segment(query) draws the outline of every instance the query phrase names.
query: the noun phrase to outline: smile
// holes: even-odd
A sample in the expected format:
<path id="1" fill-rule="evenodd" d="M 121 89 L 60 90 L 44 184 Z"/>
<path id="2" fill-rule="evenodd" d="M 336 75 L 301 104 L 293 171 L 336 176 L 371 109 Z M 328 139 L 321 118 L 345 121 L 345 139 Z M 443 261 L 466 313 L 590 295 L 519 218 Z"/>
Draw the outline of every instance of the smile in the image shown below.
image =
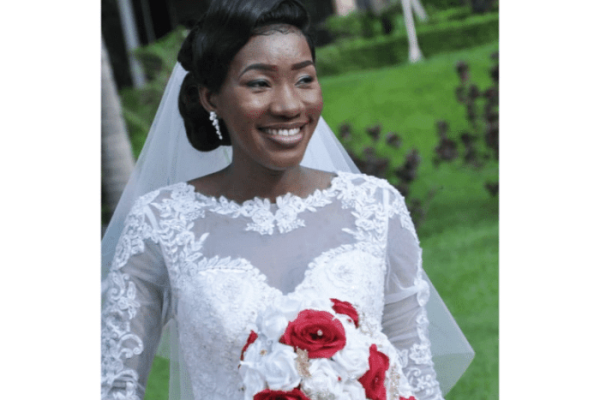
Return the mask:
<path id="1" fill-rule="evenodd" d="M 262 128 L 261 131 L 265 133 L 267 138 L 276 143 L 286 148 L 293 147 L 302 141 L 304 137 L 304 125 L 286 129 L 280 128 Z"/>
<path id="2" fill-rule="evenodd" d="M 292 136 L 296 135 L 300 133 L 300 128 L 296 128 L 294 129 L 264 129 L 264 131 L 270 135 L 287 136 Z"/>

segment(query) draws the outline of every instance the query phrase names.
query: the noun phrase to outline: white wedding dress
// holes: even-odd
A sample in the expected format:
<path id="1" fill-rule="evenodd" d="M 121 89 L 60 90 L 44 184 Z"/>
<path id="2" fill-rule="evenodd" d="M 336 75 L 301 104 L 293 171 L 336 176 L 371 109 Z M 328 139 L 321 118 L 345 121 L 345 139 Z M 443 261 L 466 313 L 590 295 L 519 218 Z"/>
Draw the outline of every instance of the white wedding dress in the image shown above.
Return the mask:
<path id="1" fill-rule="evenodd" d="M 278 198 L 275 204 L 256 198 L 240 205 L 225 198 L 208 197 L 198 193 L 188 183 L 178 183 L 147 194 L 138 199 L 126 220 L 109 274 L 109 286 L 102 316 L 102 399 L 142 399 L 147 378 L 164 324 L 171 321 L 176 327 L 182 373 L 190 379 L 194 400 L 243 400 L 242 382 L 238 372 L 240 355 L 258 311 L 290 293 L 324 296 L 350 302 L 355 305 L 364 323 L 373 331 L 382 330 L 397 348 L 402 369 L 418 400 L 441 400 L 442 394 L 434 372 L 425 306 L 430 290 L 421 268 L 421 251 L 414 228 L 402 196 L 383 179 L 339 171 L 328 189 L 316 191 L 305 199 L 289 194 Z"/>

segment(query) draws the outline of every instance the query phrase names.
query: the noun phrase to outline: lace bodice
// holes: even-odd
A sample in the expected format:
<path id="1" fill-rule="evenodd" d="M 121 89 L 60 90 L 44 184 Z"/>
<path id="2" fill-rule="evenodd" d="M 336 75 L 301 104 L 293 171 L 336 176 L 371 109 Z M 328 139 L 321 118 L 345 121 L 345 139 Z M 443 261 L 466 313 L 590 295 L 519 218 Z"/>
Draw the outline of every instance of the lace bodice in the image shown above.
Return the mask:
<path id="1" fill-rule="evenodd" d="M 258 198 L 239 204 L 222 197 L 218 199 L 197 193 L 190 184 L 180 183 L 144 195 L 138 200 L 128 216 L 109 274 L 110 285 L 104 302 L 102 337 L 102 399 L 142 399 L 147 378 L 163 325 L 172 320 L 176 324 L 182 365 L 190 379 L 195 399 L 224 400 L 243 399 L 242 383 L 237 368 L 242 350 L 258 311 L 292 293 L 341 299 L 354 304 L 367 328 L 374 335 L 382 330 L 396 347 L 402 369 L 419 400 L 441 400 L 441 395 L 432 364 L 425 309 L 430 289 L 422 277 L 421 252 L 413 225 L 401 195 L 385 181 L 364 175 L 338 173 L 327 190 L 318 190 L 305 199 L 290 194 L 277 198 L 276 204 Z"/>

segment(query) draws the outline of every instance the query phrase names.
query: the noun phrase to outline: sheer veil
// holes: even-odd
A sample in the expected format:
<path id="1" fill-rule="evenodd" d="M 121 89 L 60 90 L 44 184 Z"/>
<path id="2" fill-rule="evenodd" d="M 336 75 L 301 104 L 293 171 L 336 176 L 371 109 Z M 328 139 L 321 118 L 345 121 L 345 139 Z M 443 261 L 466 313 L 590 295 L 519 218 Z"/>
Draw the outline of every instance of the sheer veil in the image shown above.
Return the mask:
<path id="1" fill-rule="evenodd" d="M 102 293 L 106 290 L 106 277 L 115 252 L 117 242 L 124 227 L 125 218 L 137 198 L 146 193 L 164 186 L 206 175 L 224 168 L 231 161 L 231 147 L 222 146 L 210 152 L 203 153 L 196 150 L 189 144 L 178 108 L 179 89 L 187 72 L 178 62 L 172 73 L 138 161 L 102 240 Z M 447 393 L 465 371 L 474 356 L 474 352 L 430 281 L 425 277 L 431 289 L 430 299 L 427 305 L 431 346 L 437 377 L 443 392 Z M 323 119 L 321 118 L 301 164 L 308 167 L 332 172 L 343 171 L 359 173 L 359 171 Z M 170 400 L 194 400 L 189 380 L 180 356 L 176 323 L 171 318 L 164 328 L 158 354 L 170 359 Z"/>

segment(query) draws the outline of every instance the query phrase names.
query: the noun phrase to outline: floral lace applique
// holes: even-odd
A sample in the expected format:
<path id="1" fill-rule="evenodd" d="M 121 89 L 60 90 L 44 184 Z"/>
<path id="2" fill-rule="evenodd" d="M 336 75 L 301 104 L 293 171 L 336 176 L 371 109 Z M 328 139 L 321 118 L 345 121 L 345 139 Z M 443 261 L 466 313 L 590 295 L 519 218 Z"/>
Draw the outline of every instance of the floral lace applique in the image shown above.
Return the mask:
<path id="1" fill-rule="evenodd" d="M 276 226 L 279 233 L 287 233 L 297 228 L 305 226 L 304 220 L 298 218 L 298 214 L 307 211 L 316 212 L 318 207 L 322 207 L 331 203 L 334 191 L 336 178 L 333 178 L 331 188 L 323 190 L 317 190 L 305 199 L 289 193 L 276 199 L 277 209 L 274 214 L 271 210 L 272 203 L 267 199 L 256 198 L 246 201 L 241 205 L 229 200 L 222 196 L 218 199 L 198 194 L 207 210 L 223 215 L 228 215 L 234 218 L 242 216 L 253 220 L 246 226 L 246 231 L 255 231 L 262 235 L 272 235 Z"/>
<path id="2" fill-rule="evenodd" d="M 429 323 L 425 309 L 430 295 L 430 287 L 423 275 L 422 260 L 422 252 L 419 247 L 416 275 L 414 279 L 414 286 L 417 290 L 416 296 L 417 302 L 421 309 L 416 318 L 416 326 L 418 341 L 409 348 L 399 352 L 400 363 L 411 385 L 415 391 L 420 392 L 432 400 L 443 400 L 439 386 L 434 374 L 425 373 L 426 370 L 434 371 L 431 350 L 431 345 L 428 334 L 428 327 Z M 418 236 L 402 195 L 397 190 L 391 190 L 392 196 L 388 210 L 388 215 L 390 219 L 397 216 L 402 227 L 410 232 L 418 244 Z M 385 186 L 391 187 L 388 182 L 383 182 Z"/>
<path id="3" fill-rule="evenodd" d="M 126 385 L 127 393 L 126 399 L 139 400 L 133 388 L 137 387 L 138 374 L 135 370 L 124 367 L 124 361 L 132 356 L 141 354 L 144 348 L 142 339 L 131 332 L 130 322 L 135 316 L 140 305 L 136 300 L 136 288 L 127 274 L 123 274 L 118 271 L 112 271 L 108 277 L 112 282 L 112 287 L 109 294 L 108 303 L 103 312 L 102 345 L 102 398 L 108 398 L 113 386 L 118 386 L 115 382 L 122 382 Z"/>
<path id="4" fill-rule="evenodd" d="M 196 201 L 195 200 L 195 194 L 193 186 L 183 183 L 179 183 L 166 188 L 171 190 L 171 196 L 153 204 L 160 212 L 161 219 L 169 220 L 173 220 L 176 215 L 180 221 L 192 221 L 198 218 L 204 217 L 204 210 L 202 204 Z"/>
<path id="5" fill-rule="evenodd" d="M 404 198 L 396 189 L 392 190 L 393 195 L 393 199 L 391 205 L 389 209 L 390 213 L 389 218 L 399 214 L 401 226 L 409 231 L 413 236 L 419 245 L 419 240 L 416 231 L 415 227 L 407 207 Z M 389 183 L 385 182 L 391 188 L 393 187 Z"/>
<path id="6" fill-rule="evenodd" d="M 154 237 L 152 229 L 145 219 L 145 208 L 158 194 L 158 190 L 143 196 L 136 202 L 126 220 L 125 227 L 116 249 L 112 265 L 107 279 L 111 282 L 102 315 L 103 322 L 102 331 L 102 398 L 108 398 L 128 400 L 140 400 L 137 392 L 139 375 L 134 369 L 126 368 L 124 364 L 125 360 L 142 353 L 144 346 L 142 339 L 131 331 L 131 323 L 140 307 L 137 297 L 137 288 L 127 273 L 123 273 L 121 269 L 132 256 L 143 252 L 145 247 L 144 240 Z"/>

